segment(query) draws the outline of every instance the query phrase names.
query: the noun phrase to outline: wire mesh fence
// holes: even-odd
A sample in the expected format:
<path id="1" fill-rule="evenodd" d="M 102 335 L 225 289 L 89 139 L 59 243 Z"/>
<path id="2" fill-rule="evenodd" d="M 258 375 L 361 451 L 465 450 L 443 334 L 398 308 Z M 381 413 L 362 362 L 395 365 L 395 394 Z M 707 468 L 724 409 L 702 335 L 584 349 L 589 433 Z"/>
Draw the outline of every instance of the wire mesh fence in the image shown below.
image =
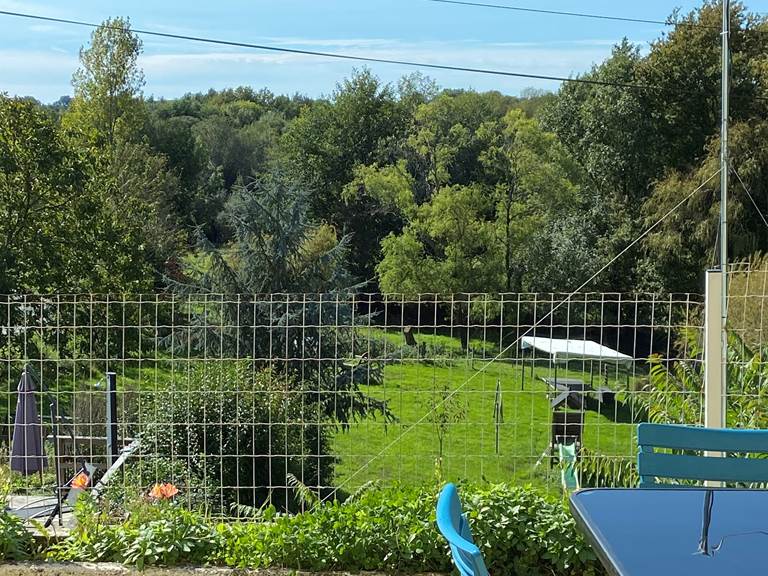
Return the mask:
<path id="1" fill-rule="evenodd" d="M 66 480 L 86 462 L 103 473 L 114 460 L 108 449 L 107 372 L 116 375 L 117 450 L 131 445 L 131 453 L 101 489 L 119 494 L 142 493 L 156 482 L 174 482 L 186 502 L 227 516 L 241 506 L 260 506 L 266 501 L 289 511 L 301 506 L 303 489 L 325 498 L 348 494 L 369 482 L 420 484 L 436 478 L 530 483 L 555 490 L 561 486 L 556 447 L 564 437 L 577 444 L 584 483 L 619 484 L 631 481 L 637 421 L 702 423 L 701 346 L 704 296 L 692 294 L 474 294 L 406 296 L 338 293 L 314 294 L 147 296 L 70 295 L 0 297 L 0 347 L 6 384 L 0 397 L 0 437 L 10 469 L 13 436 L 19 434 L 17 385 L 24 370 L 33 378 L 48 468 L 25 475 L 11 471 L 15 492 L 47 492 L 56 485 L 55 470 Z M 746 283 L 747 289 L 733 292 L 732 330 L 745 346 L 762 347 L 765 273 L 760 297 L 753 295 L 756 275 L 744 280 L 734 272 L 733 284 Z M 748 384 L 744 375 L 763 360 L 748 362 L 749 353 L 734 357 L 729 393 L 738 399 L 730 413 L 736 425 L 761 425 L 763 415 L 746 418 L 762 401 L 762 375 Z"/>

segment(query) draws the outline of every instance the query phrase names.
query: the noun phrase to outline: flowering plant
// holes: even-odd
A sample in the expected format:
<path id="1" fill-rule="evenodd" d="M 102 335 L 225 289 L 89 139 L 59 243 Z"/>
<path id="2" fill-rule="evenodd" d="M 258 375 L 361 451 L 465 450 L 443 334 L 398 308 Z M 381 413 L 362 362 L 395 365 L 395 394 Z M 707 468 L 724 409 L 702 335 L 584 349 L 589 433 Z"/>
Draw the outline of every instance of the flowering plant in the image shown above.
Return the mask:
<path id="1" fill-rule="evenodd" d="M 177 487 L 171 483 L 156 483 L 152 488 L 149 493 L 150 498 L 157 500 L 171 500 L 179 491 Z"/>

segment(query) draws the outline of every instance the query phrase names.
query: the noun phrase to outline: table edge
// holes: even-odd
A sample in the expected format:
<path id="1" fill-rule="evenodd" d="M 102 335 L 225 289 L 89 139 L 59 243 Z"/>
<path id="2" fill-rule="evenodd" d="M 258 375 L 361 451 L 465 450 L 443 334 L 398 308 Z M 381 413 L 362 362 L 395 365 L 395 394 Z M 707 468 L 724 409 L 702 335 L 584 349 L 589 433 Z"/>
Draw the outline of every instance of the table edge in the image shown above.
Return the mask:
<path id="1" fill-rule="evenodd" d="M 603 566 L 610 576 L 624 576 L 620 569 L 620 565 L 608 551 L 600 537 L 600 533 L 590 529 L 584 518 L 582 509 L 580 507 L 578 501 L 574 501 L 574 496 L 588 492 L 592 492 L 599 489 L 592 488 L 579 490 L 569 496 L 569 507 L 579 530 L 585 538 Z"/>

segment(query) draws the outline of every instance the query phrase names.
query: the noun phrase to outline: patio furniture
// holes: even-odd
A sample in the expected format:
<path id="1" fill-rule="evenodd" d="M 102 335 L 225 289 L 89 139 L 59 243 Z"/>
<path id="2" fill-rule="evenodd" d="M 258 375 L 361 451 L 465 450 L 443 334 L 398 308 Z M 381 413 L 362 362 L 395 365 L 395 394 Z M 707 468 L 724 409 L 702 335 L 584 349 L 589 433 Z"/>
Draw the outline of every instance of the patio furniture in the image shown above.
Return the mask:
<path id="1" fill-rule="evenodd" d="M 561 472 L 561 485 L 564 492 L 567 493 L 580 489 L 579 481 L 576 469 L 577 455 L 577 445 L 575 444 L 560 444 L 558 447 L 558 454 L 560 462 Z"/>
<path id="2" fill-rule="evenodd" d="M 565 445 L 570 445 L 574 446 L 574 451 L 577 457 L 580 450 L 584 423 L 584 412 L 580 411 L 552 411 L 552 418 L 550 453 L 555 455 L 559 450 L 558 446 Z"/>
<path id="3" fill-rule="evenodd" d="M 682 575 L 719 576 L 763 574 L 768 563 L 768 534 L 766 523 L 768 516 L 768 490 L 707 489 L 702 487 L 674 489 L 588 489 L 575 492 L 570 496 L 570 508 L 579 527 L 610 576 L 677 576 Z"/>
<path id="4" fill-rule="evenodd" d="M 455 486 L 448 482 L 441 492 L 437 502 L 436 517 L 438 528 L 441 533 L 449 543 L 454 563 L 462 576 L 488 576 L 488 572 L 482 555 L 478 547 L 474 544 L 469 526 L 465 516 L 462 512 L 459 498 Z"/>
<path id="5" fill-rule="evenodd" d="M 584 397 L 587 392 L 592 391 L 592 388 L 581 380 L 577 379 L 544 377 L 542 379 L 548 386 L 552 392 L 550 403 L 553 409 L 561 407 L 564 403 L 570 408 L 578 410 L 582 410 L 584 406 Z"/>
<path id="6" fill-rule="evenodd" d="M 550 443 L 535 463 L 535 467 L 538 467 L 547 456 L 560 455 L 560 446 L 564 445 L 567 446 L 572 445 L 575 456 L 577 458 L 581 448 L 582 441 L 581 441 L 584 423 L 584 411 L 573 411 L 559 410 L 554 407 L 551 413 L 552 418 Z M 554 458 L 550 458 L 550 467 L 554 466 Z"/>
<path id="7" fill-rule="evenodd" d="M 638 425 L 638 470 L 641 488 L 672 486 L 676 484 L 659 484 L 656 479 L 661 478 L 697 481 L 718 481 L 734 483 L 768 483 L 768 459 L 760 458 L 732 457 L 727 455 L 735 453 L 742 455 L 748 453 L 768 454 L 768 430 L 722 429 L 712 429 L 680 425 L 644 424 Z M 677 452 L 657 452 L 658 448 L 673 450 Z M 712 452 L 725 453 L 726 457 L 713 456 Z"/>

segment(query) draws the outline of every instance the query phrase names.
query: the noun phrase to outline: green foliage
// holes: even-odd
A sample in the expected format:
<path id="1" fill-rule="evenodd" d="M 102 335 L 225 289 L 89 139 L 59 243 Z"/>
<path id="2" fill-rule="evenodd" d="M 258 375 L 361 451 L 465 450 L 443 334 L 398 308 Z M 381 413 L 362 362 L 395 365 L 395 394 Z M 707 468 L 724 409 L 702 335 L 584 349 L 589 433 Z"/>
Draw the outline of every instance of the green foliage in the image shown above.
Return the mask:
<path id="1" fill-rule="evenodd" d="M 719 228 L 720 206 L 720 179 L 715 176 L 672 214 L 648 239 L 648 248 L 665 285 L 674 285 L 684 290 L 695 289 L 701 283 L 702 271 L 711 266 Z M 768 135 L 768 123 L 760 120 L 732 124 L 729 134 L 729 153 L 732 157 L 731 164 L 740 179 L 732 175 L 728 204 L 729 234 L 729 253 L 731 260 L 746 259 L 765 247 L 768 242 L 768 230 L 762 220 L 761 213 L 765 211 L 766 179 L 768 172 L 768 151 L 763 145 Z M 692 169 L 671 172 L 657 184 L 645 208 L 647 222 L 654 221 L 669 211 L 715 173 L 719 168 L 720 140 L 714 137 L 704 149 L 700 162 Z"/>
<path id="2" fill-rule="evenodd" d="M 485 100 L 468 96 L 456 99 L 466 106 L 477 103 L 477 108 L 461 109 L 460 124 L 440 126 L 452 119 L 445 107 L 451 112 L 460 105 L 443 96 L 421 107 L 416 116 L 428 125 L 410 139 L 410 144 L 426 161 L 424 173 L 409 174 L 403 161 L 394 166 L 359 168 L 351 189 L 375 194 L 386 207 L 399 213 L 406 223 L 402 233 L 388 235 L 382 242 L 382 260 L 377 266 L 380 285 L 385 292 L 423 293 L 430 292 L 450 293 L 525 290 L 548 290 L 554 285 L 564 285 L 573 278 L 584 277 L 595 265 L 588 234 L 584 234 L 582 209 L 587 208 L 578 185 L 581 174 L 554 135 L 542 130 L 537 121 L 526 117 L 520 110 L 514 110 L 497 119 L 483 115 Z M 470 160 L 477 164 L 470 176 L 452 166 L 460 157 L 465 171 Z M 426 182 L 427 194 L 419 190 L 420 182 Z"/>
<path id="3" fill-rule="evenodd" d="M 123 563 L 134 565 L 139 569 L 152 565 L 170 566 L 180 564 L 190 564 L 199 565 L 207 562 L 212 554 L 218 551 L 220 544 L 220 535 L 202 516 L 182 508 L 168 507 L 170 511 L 161 518 L 139 525 L 132 537 L 123 548 Z"/>
<path id="4" fill-rule="evenodd" d="M 764 339 L 763 317 L 764 304 L 768 298 L 768 253 L 755 253 L 741 263 L 729 277 L 728 291 L 729 295 L 728 325 L 730 330 L 741 337 L 746 345 L 752 348 L 758 348 L 765 344 Z"/>
<path id="5" fill-rule="evenodd" d="M 72 82 L 76 93 L 66 117 L 67 124 L 89 132 L 95 142 L 104 142 L 111 147 L 118 138 L 134 139 L 142 122 L 143 108 L 139 99 L 144 81 L 144 75 L 137 62 L 142 50 L 142 43 L 138 36 L 131 31 L 129 19 L 115 18 L 107 20 L 93 31 L 90 46 L 80 50 L 81 67 L 74 73 Z"/>
<path id="6" fill-rule="evenodd" d="M 183 470 L 166 470 L 163 480 L 183 483 L 194 502 L 204 502 L 208 508 L 216 511 L 227 510 L 231 504 L 259 505 L 270 498 L 283 508 L 294 509 L 309 497 L 297 498 L 293 490 L 284 488 L 289 474 L 310 486 L 316 492 L 331 484 L 334 458 L 329 455 L 329 436 L 331 429 L 327 422 L 318 421 L 315 394 L 302 394 L 296 383 L 277 377 L 269 371 L 256 371 L 248 361 L 233 364 L 199 365 L 158 395 L 152 409 L 145 409 L 141 415 L 143 423 L 142 443 L 151 462 L 157 454 L 183 462 Z M 155 470 L 149 469 L 146 477 L 151 478 Z"/>
<path id="7" fill-rule="evenodd" d="M 183 509 L 171 501 L 135 500 L 125 521 L 111 519 L 88 497 L 81 498 L 76 507 L 78 523 L 71 535 L 48 551 L 49 560 L 116 561 L 142 568 L 150 565 L 205 564 L 225 565 L 241 568 L 268 568 L 281 567 L 300 570 L 381 571 L 404 573 L 449 572 L 451 567 L 448 545 L 437 530 L 435 522 L 436 488 L 396 487 L 383 490 L 362 490 L 344 502 L 334 501 L 316 504 L 310 511 L 295 515 L 279 514 L 272 506 L 251 511 L 248 522 L 217 525 L 199 514 Z M 477 544 L 483 552 L 490 573 L 505 575 L 588 576 L 601 573 L 595 556 L 585 543 L 562 502 L 544 497 L 529 488 L 490 485 L 484 487 L 462 486 L 462 501 Z"/>
<path id="8" fill-rule="evenodd" d="M 79 152 L 68 146 L 54 123 L 41 108 L 28 100 L 12 99 L 0 95 L 0 294 L 19 290 L 32 292 L 65 289 L 72 286 L 65 278 L 74 271 L 85 272 L 80 264 L 84 254 L 75 247 L 68 246 L 69 240 L 81 231 L 78 212 L 81 205 L 80 191 L 86 178 Z"/>
<path id="9" fill-rule="evenodd" d="M 595 453 L 587 449 L 581 448 L 576 464 L 576 468 L 581 487 L 599 488 L 604 487 L 615 488 L 619 487 L 632 488 L 638 486 L 639 478 L 637 471 L 635 459 L 619 456 L 607 456 Z"/>
<path id="10" fill-rule="evenodd" d="M 164 234 L 163 219 L 158 210 L 156 196 L 169 187 L 167 180 L 163 180 L 162 161 L 153 158 L 140 149 L 134 153 L 119 147 L 120 162 L 106 163 L 105 154 L 87 146 L 60 129 L 43 109 L 31 102 L 0 96 L 0 244 L 0 293 L 33 292 L 45 293 L 148 289 L 152 283 L 152 263 L 162 259 L 172 235 Z M 107 188 L 119 190 L 118 196 L 107 193 Z M 147 206 L 151 209 L 139 211 L 135 206 Z M 137 212 L 137 219 L 133 220 L 127 215 Z"/>
<path id="11" fill-rule="evenodd" d="M 0 513 L 0 561 L 15 561 L 24 560 L 30 557 L 34 549 L 34 540 L 31 533 L 27 529 L 22 519 L 3 509 Z"/>
<path id="12" fill-rule="evenodd" d="M 245 568 L 279 566 L 304 570 L 371 570 L 401 572 L 448 572 L 451 568 L 447 545 L 436 529 L 435 520 L 436 489 L 394 487 L 383 491 L 367 492 L 351 501 L 327 503 L 303 514 L 288 517 L 268 511 L 261 522 L 221 527 L 226 543 L 221 559 L 229 565 Z M 498 485 L 482 488 L 462 487 L 461 494 L 476 542 L 482 550 L 491 573 L 506 575 L 597 574 L 599 570 L 595 556 L 583 541 L 572 519 L 560 502 L 548 500 L 529 489 Z"/>
<path id="13" fill-rule="evenodd" d="M 182 282 L 169 280 L 170 288 L 178 293 L 196 295 L 184 311 L 193 325 L 192 329 L 179 328 L 170 339 L 185 355 L 189 349 L 219 357 L 251 357 L 259 359 L 260 367 L 268 367 L 304 392 L 308 406 L 320 407 L 320 416 L 344 423 L 374 413 L 388 415 L 385 405 L 362 394 L 358 384 L 377 379 L 376 362 L 366 359 L 363 366 L 339 366 L 334 358 L 356 356 L 356 333 L 352 325 L 353 307 L 338 304 L 339 299 L 346 300 L 354 288 L 346 268 L 348 236 L 339 239 L 335 229 L 326 225 L 314 225 L 308 220 L 306 195 L 278 174 L 268 177 L 236 193 L 227 204 L 226 217 L 234 232 L 234 241 L 229 251 L 219 250 L 205 239 L 201 238 L 201 248 L 210 263 L 201 273 Z M 199 293 L 211 295 L 204 310 L 197 304 Z M 310 299 L 292 296 L 306 291 L 318 294 Z M 356 315 L 355 322 L 364 324 L 366 316 Z M 318 362 L 305 363 L 302 358 L 319 358 Z M 261 294 L 282 294 L 264 298 Z M 223 295 L 241 295 L 232 299 Z"/>
<path id="14" fill-rule="evenodd" d="M 430 411 L 430 421 L 434 424 L 438 442 L 438 465 L 442 462 L 445 440 L 453 424 L 460 422 L 466 418 L 467 409 L 463 398 L 455 393 L 448 383 L 444 381 L 433 391 L 432 398 L 432 407 Z"/>
<path id="15" fill-rule="evenodd" d="M 408 108 L 419 95 L 411 90 L 408 107 L 400 104 L 393 86 L 383 83 L 368 70 L 363 69 L 339 83 L 329 100 L 319 100 L 303 108 L 298 118 L 287 127 L 279 148 L 276 163 L 288 172 L 292 180 L 309 192 L 309 214 L 313 219 L 326 222 L 351 235 L 354 241 L 350 246 L 350 270 L 357 278 L 368 279 L 372 276 L 374 263 L 378 260 L 379 241 L 391 230 L 398 227 L 398 220 L 384 210 L 376 199 L 368 195 L 355 196 L 343 201 L 344 189 L 354 178 L 354 171 L 357 166 L 373 164 L 385 157 L 391 148 L 395 148 L 408 124 Z M 417 91 L 419 84 L 411 84 Z"/>
<path id="16" fill-rule="evenodd" d="M 703 418 L 703 400 L 704 368 L 701 330 L 688 330 L 683 332 L 680 346 L 686 359 L 676 361 L 670 365 L 657 355 L 649 358 L 650 368 L 649 383 L 638 399 L 647 413 L 650 421 L 666 423 L 682 423 L 701 422 Z M 768 375 L 767 350 L 765 346 L 752 349 L 735 333 L 729 331 L 727 371 L 728 390 L 726 412 L 727 427 L 762 428 L 768 427 L 768 398 L 764 384 Z"/>
<path id="17" fill-rule="evenodd" d="M 89 497 L 81 497 L 76 505 L 75 512 L 77 523 L 69 537 L 49 550 L 48 557 L 55 560 L 100 562 L 105 561 L 119 562 L 135 566 L 139 569 L 153 565 L 170 566 L 182 564 L 205 564 L 222 546 L 216 527 L 202 515 L 169 501 L 152 502 L 144 499 L 138 499 L 133 502 L 126 520 L 121 522 L 112 517 Z"/>

